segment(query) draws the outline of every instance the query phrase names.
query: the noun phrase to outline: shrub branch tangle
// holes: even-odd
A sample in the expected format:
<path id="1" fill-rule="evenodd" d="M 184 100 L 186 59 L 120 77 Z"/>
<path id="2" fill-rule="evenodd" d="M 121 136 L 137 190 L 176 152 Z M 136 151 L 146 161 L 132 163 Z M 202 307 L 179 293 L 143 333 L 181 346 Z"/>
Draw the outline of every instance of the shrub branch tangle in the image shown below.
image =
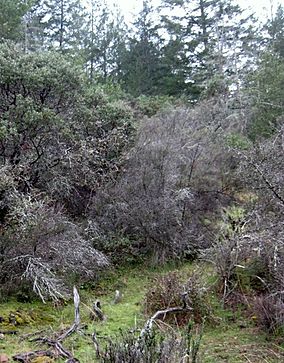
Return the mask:
<path id="1" fill-rule="evenodd" d="M 223 129 L 227 127 L 230 112 L 225 103 L 213 100 L 191 110 L 181 108 L 173 111 L 167 110 L 152 118 L 143 120 L 139 126 L 135 145 L 129 153 L 124 172 L 118 182 L 104 190 L 96 197 L 96 203 L 94 207 L 94 215 L 103 232 L 107 233 L 111 232 L 134 241 L 140 241 L 140 252 L 151 253 L 155 261 L 162 262 L 172 257 L 194 255 L 198 249 L 208 246 L 211 242 L 210 232 L 204 223 L 207 213 L 217 211 L 221 204 L 231 199 L 226 195 L 228 182 L 224 168 L 226 164 L 230 165 L 230 155 L 225 153 L 221 142 Z"/>

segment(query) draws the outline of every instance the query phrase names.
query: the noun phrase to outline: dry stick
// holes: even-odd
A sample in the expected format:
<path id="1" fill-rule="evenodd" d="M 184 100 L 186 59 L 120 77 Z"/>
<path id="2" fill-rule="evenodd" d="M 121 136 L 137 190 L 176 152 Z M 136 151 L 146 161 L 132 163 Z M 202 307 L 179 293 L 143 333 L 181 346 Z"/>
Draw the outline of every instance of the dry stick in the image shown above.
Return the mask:
<path id="1" fill-rule="evenodd" d="M 93 305 L 93 310 L 98 318 L 100 319 L 98 320 L 104 321 L 106 320 L 106 316 L 103 313 L 102 308 L 101 310 L 101 305 L 99 300 L 98 301 L 97 299 Z"/>
<path id="2" fill-rule="evenodd" d="M 7 331 L 3 330 L 0 330 L 0 334 L 14 335 L 18 334 L 18 331 L 12 330 L 5 330 Z"/>
<path id="3" fill-rule="evenodd" d="M 98 341 L 96 332 L 94 331 L 92 335 L 91 333 L 92 340 L 96 350 L 96 354 L 98 358 L 99 358 L 101 354 L 99 342 Z M 97 315 L 97 312 L 92 309 L 87 305 L 83 303 L 81 304 L 90 311 L 91 315 L 92 316 L 93 316 Z M 101 320 L 105 320 L 106 318 L 104 314 L 102 312 L 100 308 L 101 315 L 102 313 L 103 319 Z M 97 306 L 99 302 L 98 300 L 93 304 Z"/>
<path id="4" fill-rule="evenodd" d="M 21 335 L 20 340 L 21 341 L 23 341 L 27 339 L 30 339 L 35 336 L 43 333 L 47 331 L 45 330 L 39 330 L 41 331 L 32 332 L 34 333 L 29 333 Z"/>
<path id="5" fill-rule="evenodd" d="M 73 325 L 65 332 L 58 337 L 57 341 L 59 341 L 59 342 L 63 340 L 74 332 L 77 331 L 80 324 L 80 314 L 79 310 L 80 298 L 78 291 L 74 285 L 73 289 L 74 299 L 75 315 L 75 319 Z"/>
<path id="6" fill-rule="evenodd" d="M 41 342 L 55 348 L 55 349 L 61 357 L 66 358 L 71 358 L 73 357 L 71 353 L 65 349 L 59 341 L 47 338 L 38 338 L 33 340 L 35 342 Z"/>
<path id="7" fill-rule="evenodd" d="M 94 344 L 96 350 L 96 354 L 98 358 L 99 358 L 101 354 L 100 349 L 100 348 L 97 338 L 96 332 L 94 331 L 92 335 L 92 340 Z"/>
<path id="8" fill-rule="evenodd" d="M 58 337 L 57 340 L 46 338 L 38 338 L 31 340 L 34 341 L 41 342 L 46 344 L 54 348 L 58 352 L 59 356 L 69 359 L 66 361 L 69 363 L 80 362 L 75 358 L 74 358 L 72 354 L 62 346 L 61 342 L 67 337 L 77 330 L 79 326 L 80 322 L 80 315 L 79 311 L 80 297 L 75 285 L 73 289 L 74 296 L 75 318 L 73 325 L 65 332 Z M 54 357 L 54 353 L 48 350 L 46 351 L 38 351 L 20 354 L 13 357 L 13 359 L 24 363 L 28 361 L 28 359 L 35 358 L 39 356 L 45 355 Z"/>
<path id="9" fill-rule="evenodd" d="M 170 313 L 186 312 L 194 310 L 193 309 L 187 306 L 182 306 L 184 307 L 176 307 L 170 308 L 163 310 L 157 311 L 146 323 L 140 334 L 139 339 L 143 338 L 146 334 L 149 334 L 152 330 L 154 322 L 160 317 Z"/>

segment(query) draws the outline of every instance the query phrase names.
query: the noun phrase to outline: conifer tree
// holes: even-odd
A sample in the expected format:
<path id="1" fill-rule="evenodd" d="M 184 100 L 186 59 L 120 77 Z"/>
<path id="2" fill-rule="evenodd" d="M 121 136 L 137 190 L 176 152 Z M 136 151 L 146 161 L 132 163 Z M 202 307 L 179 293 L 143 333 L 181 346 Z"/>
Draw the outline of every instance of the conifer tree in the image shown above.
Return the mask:
<path id="1" fill-rule="evenodd" d="M 23 17 L 31 6 L 33 2 L 32 0 L 0 0 L 0 41 L 6 40 L 10 40 L 19 41 L 23 39 Z"/>
<path id="2" fill-rule="evenodd" d="M 279 5 L 276 12 L 275 16 L 270 20 L 268 22 L 266 25 L 270 39 L 269 41 L 274 52 L 278 54 L 280 57 L 284 57 L 284 7 L 281 5 Z"/>
<path id="3" fill-rule="evenodd" d="M 236 82 L 240 72 L 240 68 L 246 64 L 250 55 L 253 54 L 252 49 L 255 45 L 255 39 L 250 16 L 244 17 L 243 13 L 240 7 L 234 4 L 232 0 L 164 0 L 164 7 L 175 9 L 181 15 L 168 18 L 164 16 L 163 20 L 165 28 L 175 39 L 179 39 L 179 45 L 180 51 L 183 56 L 184 61 L 179 63 L 180 71 L 185 73 L 186 80 L 189 86 L 188 90 L 192 98 L 197 98 L 204 92 L 210 96 L 216 92 L 227 92 L 228 88 L 231 84 Z M 172 45 L 169 41 L 168 48 Z"/>
<path id="4" fill-rule="evenodd" d="M 137 96 L 142 94 L 149 95 L 158 94 L 161 87 L 161 63 L 160 40 L 158 32 L 158 26 L 154 23 L 153 16 L 155 10 L 150 0 L 144 0 L 142 9 L 139 13 L 134 23 L 134 34 L 128 38 L 128 42 L 127 47 L 120 53 L 121 65 L 119 80 L 125 90 L 133 95 Z"/>
<path id="5" fill-rule="evenodd" d="M 39 11 L 44 32 L 45 43 L 46 47 L 53 47 L 63 51 L 75 49 L 76 50 L 83 48 L 86 34 L 86 11 L 79 0 L 42 0 Z"/>
<path id="6" fill-rule="evenodd" d="M 94 79 L 95 72 L 98 77 L 105 82 L 110 76 L 114 79 L 119 71 L 118 54 L 121 48 L 125 46 L 126 26 L 123 17 L 118 9 L 109 9 L 105 0 L 97 1 L 91 0 L 91 8 L 88 25 L 89 26 L 86 45 L 86 60 L 90 73 L 90 78 Z"/>

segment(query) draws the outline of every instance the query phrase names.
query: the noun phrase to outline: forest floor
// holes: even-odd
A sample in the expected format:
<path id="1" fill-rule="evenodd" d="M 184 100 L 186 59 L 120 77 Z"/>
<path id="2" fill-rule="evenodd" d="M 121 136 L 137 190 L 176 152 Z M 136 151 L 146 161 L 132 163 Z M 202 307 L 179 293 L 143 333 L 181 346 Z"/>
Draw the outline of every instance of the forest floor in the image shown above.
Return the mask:
<path id="1" fill-rule="evenodd" d="M 196 266 L 195 264 L 186 264 L 179 267 L 171 266 L 155 269 L 141 267 L 135 267 L 110 273 L 99 283 L 88 289 L 80 288 L 81 304 L 80 308 L 82 325 L 86 325 L 85 334 L 73 334 L 64 341 L 64 346 L 70 351 L 83 363 L 96 362 L 95 351 L 91 338 L 91 333 L 95 330 L 100 342 L 115 338 L 122 331 L 126 332 L 143 326 L 147 318 L 142 312 L 144 297 L 147 290 L 154 278 L 160 275 L 176 269 L 185 276 L 189 275 Z M 284 345 L 278 344 L 277 339 L 269 340 L 267 336 L 257 328 L 253 318 L 243 314 L 242 309 L 232 310 L 222 308 L 217 299 L 212 292 L 212 303 L 215 307 L 213 312 L 216 323 L 205 327 L 200 350 L 200 363 L 279 363 L 284 362 Z M 0 331 L 16 329 L 17 335 L 4 334 L 0 340 L 0 354 L 4 353 L 11 357 L 16 354 L 43 348 L 30 341 L 34 333 L 43 336 L 50 336 L 54 333 L 67 328 L 72 325 L 74 318 L 74 309 L 71 302 L 66 305 L 55 307 L 51 303 L 45 304 L 40 302 L 22 303 L 15 301 L 0 304 L 0 317 L 7 319 L 10 314 L 15 316 L 16 326 L 0 323 Z M 101 302 L 102 308 L 107 318 L 105 322 L 92 322 L 90 318 L 90 310 L 93 303 L 98 298 Z M 113 304 L 115 290 L 119 290 L 122 294 L 121 303 Z M 210 281 L 213 282 L 214 278 L 210 272 Z M 201 271 L 206 271 L 206 267 Z"/>

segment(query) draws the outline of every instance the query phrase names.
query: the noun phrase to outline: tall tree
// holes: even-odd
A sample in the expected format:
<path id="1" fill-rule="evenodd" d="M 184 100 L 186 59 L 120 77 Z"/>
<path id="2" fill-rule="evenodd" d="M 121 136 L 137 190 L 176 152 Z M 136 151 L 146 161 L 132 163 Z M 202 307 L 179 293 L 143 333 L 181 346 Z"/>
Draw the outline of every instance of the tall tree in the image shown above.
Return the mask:
<path id="1" fill-rule="evenodd" d="M 184 61 L 179 64 L 181 68 L 186 74 L 187 81 L 190 85 L 189 92 L 191 91 L 193 99 L 205 91 L 209 94 L 216 92 L 226 92 L 229 83 L 236 82 L 236 76 L 239 72 L 239 68 L 242 64 L 240 57 L 244 60 L 248 58 L 249 53 L 248 51 L 253 40 L 252 26 L 250 23 L 250 17 L 244 17 L 242 11 L 239 6 L 234 5 L 232 0 L 164 0 L 164 6 L 167 8 L 173 8 L 180 16 L 173 15 L 169 18 L 164 16 L 163 21 L 166 30 L 172 34 L 176 29 L 175 37 L 179 39 L 180 48 L 184 56 Z"/>
<path id="2" fill-rule="evenodd" d="M 276 131 L 283 124 L 284 106 L 284 64 L 283 60 L 284 54 L 284 10 L 282 6 L 279 6 L 276 12 L 269 21 L 265 24 L 264 28 L 267 32 L 267 36 L 264 40 L 265 46 L 259 58 L 258 67 L 248 76 L 247 88 L 252 102 L 253 110 L 251 121 L 249 125 L 249 134 L 252 139 L 257 139 L 260 137 L 268 137 Z"/>
<path id="3" fill-rule="evenodd" d="M 72 49 L 76 49 L 77 50 L 83 48 L 86 34 L 86 11 L 79 0 L 43 0 L 40 5 L 39 11 L 42 25 L 44 29 L 44 34 L 45 42 L 47 47 L 54 47 L 64 51 Z"/>
<path id="4" fill-rule="evenodd" d="M 266 25 L 270 38 L 269 42 L 273 50 L 282 57 L 284 57 L 284 7 L 281 5 L 279 5 L 275 15 Z"/>
<path id="5" fill-rule="evenodd" d="M 161 65 L 160 38 L 158 32 L 158 26 L 154 24 L 153 15 L 156 12 L 150 0 L 144 0 L 142 9 L 139 13 L 133 25 L 135 30 L 133 35 L 128 38 L 128 47 L 120 54 L 121 60 L 121 71 L 119 77 L 119 79 L 124 89 L 132 94 L 137 96 L 143 94 L 157 94 L 160 87 L 161 74 Z"/>
<path id="6" fill-rule="evenodd" d="M 32 0 L 0 0 L 0 42 L 6 39 L 11 40 L 18 41 L 23 38 L 23 24 L 22 20 L 24 15 L 29 9 L 33 2 Z"/>
<path id="7" fill-rule="evenodd" d="M 121 48 L 125 46 L 126 30 L 126 25 L 123 17 L 118 8 L 112 9 L 109 8 L 105 0 L 98 1 L 92 0 L 91 3 L 91 9 L 89 19 L 89 27 L 86 45 L 86 60 L 90 73 L 90 78 L 93 79 L 95 74 L 105 82 L 110 76 L 114 78 L 117 73 L 119 68 L 118 61 L 118 53 Z"/>

